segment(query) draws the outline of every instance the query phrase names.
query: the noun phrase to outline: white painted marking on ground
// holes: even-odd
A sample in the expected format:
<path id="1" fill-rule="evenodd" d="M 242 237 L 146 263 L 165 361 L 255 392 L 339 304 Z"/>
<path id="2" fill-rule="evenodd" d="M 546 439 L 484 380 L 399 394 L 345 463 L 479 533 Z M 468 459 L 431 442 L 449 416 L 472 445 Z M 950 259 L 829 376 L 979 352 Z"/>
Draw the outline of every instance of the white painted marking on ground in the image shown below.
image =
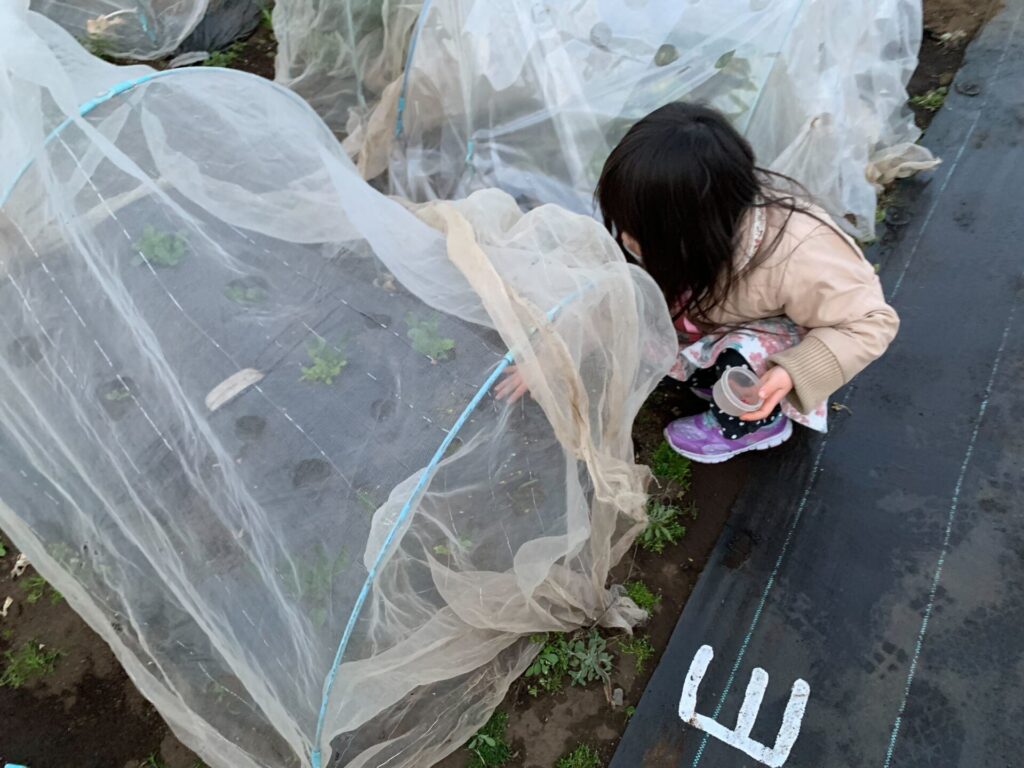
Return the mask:
<path id="1" fill-rule="evenodd" d="M 770 748 L 750 738 L 750 734 L 756 720 L 769 680 L 767 672 L 760 668 L 754 668 L 748 684 L 735 728 L 729 729 L 714 720 L 696 712 L 697 692 L 714 654 L 710 646 L 704 645 L 697 651 L 689 669 L 679 703 L 679 716 L 684 722 L 741 751 L 758 762 L 771 768 L 781 768 L 785 763 L 798 737 L 803 717 L 809 698 L 810 688 L 807 682 L 801 679 L 795 681 L 784 713 L 782 725 L 776 738 L 774 745 Z"/>

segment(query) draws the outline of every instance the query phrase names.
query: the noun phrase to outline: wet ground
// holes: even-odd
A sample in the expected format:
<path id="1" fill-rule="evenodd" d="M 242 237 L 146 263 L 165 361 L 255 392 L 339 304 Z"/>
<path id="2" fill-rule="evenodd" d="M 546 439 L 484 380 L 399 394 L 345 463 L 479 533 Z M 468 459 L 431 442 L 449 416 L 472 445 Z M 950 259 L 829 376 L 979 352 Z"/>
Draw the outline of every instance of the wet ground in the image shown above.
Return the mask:
<path id="1" fill-rule="evenodd" d="M 611 764 L 614 768 L 646 766 L 909 766 L 1017 767 L 1024 744 L 1018 722 L 1024 711 L 1024 645 L 1019 634 L 1024 621 L 1024 522 L 1018 513 L 1024 487 L 1024 441 L 1016 427 L 1024 411 L 1023 219 L 1019 192 L 1024 183 L 1024 0 L 1008 0 L 971 48 L 924 143 L 945 160 L 939 170 L 898 187 L 885 236 L 872 256 L 881 263 L 883 284 L 903 320 L 902 332 L 885 358 L 839 395 L 832 433 L 786 455 L 771 470 L 753 473 L 730 518 L 730 528 L 744 531 L 754 544 L 749 558 L 737 569 L 725 540 L 719 542 Z M 809 695 L 797 688 L 793 705 L 807 705 L 804 715 L 782 722 L 796 680 L 807 682 Z M 693 663 L 703 645 L 715 654 L 698 686 Z M 679 719 L 684 687 L 696 698 L 682 710 L 695 727 Z M 768 681 L 756 679 L 755 668 L 766 670 Z"/>

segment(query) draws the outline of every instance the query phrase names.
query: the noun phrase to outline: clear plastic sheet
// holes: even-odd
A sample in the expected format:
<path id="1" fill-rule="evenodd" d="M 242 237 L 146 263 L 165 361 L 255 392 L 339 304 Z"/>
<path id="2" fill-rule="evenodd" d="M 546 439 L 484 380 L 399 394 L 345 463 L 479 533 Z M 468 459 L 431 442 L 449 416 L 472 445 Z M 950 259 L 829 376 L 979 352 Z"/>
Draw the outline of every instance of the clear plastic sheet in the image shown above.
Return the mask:
<path id="1" fill-rule="evenodd" d="M 634 464 L 630 428 L 639 406 L 675 358 L 675 334 L 659 291 L 592 219 L 550 206 L 523 215 L 510 196 L 494 191 L 411 209 L 370 189 L 314 111 L 288 90 L 245 73 L 198 68 L 163 72 L 110 66 L 87 55 L 66 31 L 21 6 L 0 4 L 0 338 L 0 527 L 104 640 L 181 739 L 214 768 L 332 765 L 425 768 L 459 747 L 483 722 L 538 649 L 529 635 L 597 623 L 628 628 L 643 615 L 606 577 L 643 525 L 647 470 Z M 533 395 L 514 405 L 495 401 L 489 390 L 513 357 Z"/>
<path id="2" fill-rule="evenodd" d="M 580 212 L 592 213 L 595 182 L 610 150 L 634 121 L 673 99 L 702 102 L 721 110 L 753 144 L 761 164 L 796 178 L 850 231 L 864 238 L 873 234 L 876 185 L 934 164 L 926 150 L 913 144 L 920 134 L 906 105 L 905 86 L 915 66 L 922 28 L 920 0 L 862 0 L 839 8 L 824 0 L 575 0 L 569 3 L 539 3 L 530 1 L 432 0 L 425 7 L 404 81 L 377 109 L 389 115 L 353 148 L 367 177 L 388 169 L 392 192 L 416 200 L 456 198 L 492 185 L 510 192 L 524 207 L 552 201 Z"/>

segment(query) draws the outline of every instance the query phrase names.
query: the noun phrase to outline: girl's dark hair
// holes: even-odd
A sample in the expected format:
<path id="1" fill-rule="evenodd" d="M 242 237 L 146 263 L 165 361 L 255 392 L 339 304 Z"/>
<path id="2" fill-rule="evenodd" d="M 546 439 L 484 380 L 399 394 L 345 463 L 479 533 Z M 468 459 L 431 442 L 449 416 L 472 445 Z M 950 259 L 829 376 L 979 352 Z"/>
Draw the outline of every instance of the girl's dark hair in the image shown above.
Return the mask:
<path id="1" fill-rule="evenodd" d="M 707 315 L 721 305 L 738 274 L 735 260 L 740 224 L 745 213 L 756 206 L 775 209 L 785 217 L 781 222 L 772 219 L 771 228 L 777 232 L 741 271 L 746 271 L 760 264 L 775 248 L 793 212 L 807 210 L 802 187 L 788 178 L 757 168 L 752 147 L 718 112 L 703 106 L 677 102 L 658 109 L 636 123 L 612 151 L 603 168 L 595 195 L 606 226 L 621 244 L 625 232 L 636 239 L 641 249 L 642 266 L 652 275 L 672 308 L 688 292 L 688 299 L 677 307 L 677 316 L 684 313 L 697 324 L 712 325 Z"/>

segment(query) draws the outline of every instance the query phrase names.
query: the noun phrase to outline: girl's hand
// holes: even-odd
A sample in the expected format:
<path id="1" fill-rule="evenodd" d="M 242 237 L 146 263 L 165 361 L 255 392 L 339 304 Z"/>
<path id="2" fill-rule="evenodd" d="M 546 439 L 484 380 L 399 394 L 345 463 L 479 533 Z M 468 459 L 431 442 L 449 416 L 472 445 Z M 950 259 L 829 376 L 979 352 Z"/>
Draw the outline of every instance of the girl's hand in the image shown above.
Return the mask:
<path id="1" fill-rule="evenodd" d="M 499 400 L 506 400 L 509 404 L 514 403 L 520 399 L 523 395 L 528 393 L 528 388 L 522 376 L 518 371 L 517 366 L 511 365 L 506 370 L 504 379 L 499 382 L 495 388 L 495 397 Z"/>
<path id="2" fill-rule="evenodd" d="M 744 421 L 754 421 L 764 419 L 770 416 L 775 407 L 793 390 L 793 382 L 787 371 L 779 365 L 772 368 L 761 377 L 760 382 L 759 396 L 764 400 L 763 406 L 758 410 L 740 417 Z"/>

